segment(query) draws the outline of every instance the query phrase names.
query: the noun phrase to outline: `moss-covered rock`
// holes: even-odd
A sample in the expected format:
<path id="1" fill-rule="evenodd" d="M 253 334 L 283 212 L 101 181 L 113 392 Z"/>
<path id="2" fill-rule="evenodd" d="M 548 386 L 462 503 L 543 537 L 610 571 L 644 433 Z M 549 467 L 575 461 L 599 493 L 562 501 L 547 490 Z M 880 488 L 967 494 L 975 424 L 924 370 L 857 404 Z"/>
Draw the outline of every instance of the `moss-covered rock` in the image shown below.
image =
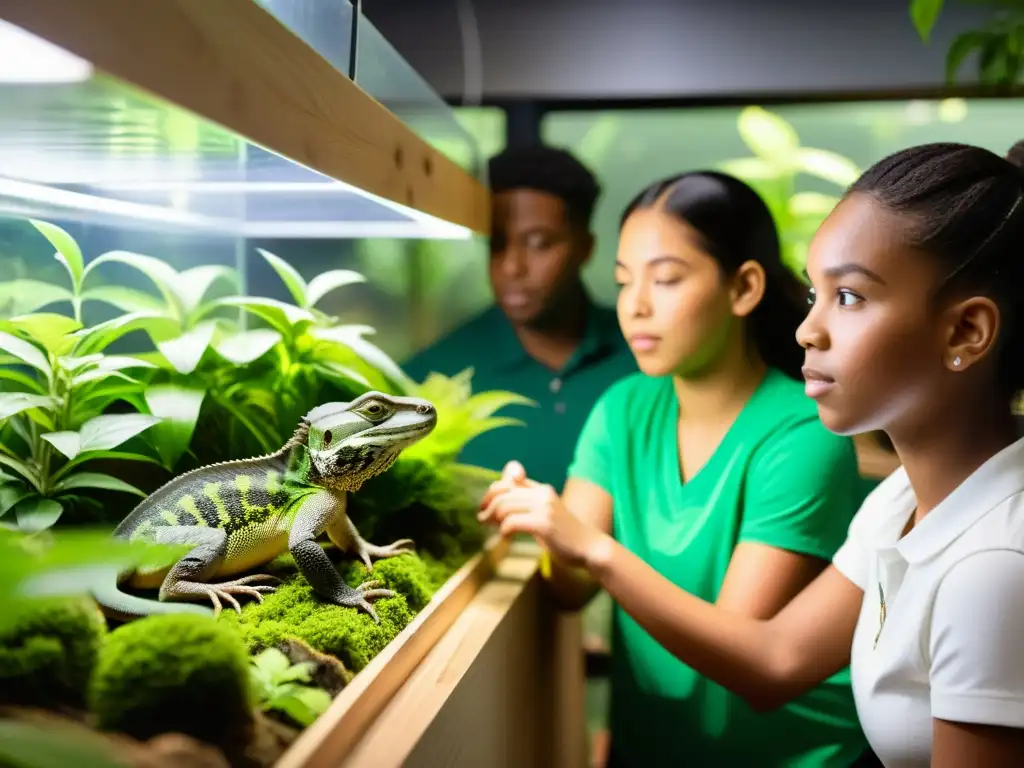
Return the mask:
<path id="1" fill-rule="evenodd" d="M 25 706 L 53 707 L 58 706 L 80 707 L 84 705 L 90 676 L 96 664 L 100 648 L 107 633 L 105 620 L 93 601 L 85 599 L 45 599 L 35 604 L 21 615 L 16 625 L 0 635 L 0 703 Z"/>
<path id="2" fill-rule="evenodd" d="M 236 628 L 203 616 L 183 614 L 146 617 L 121 626 L 111 632 L 103 649 L 90 688 L 89 704 L 100 728 L 114 730 L 145 740 L 164 732 L 179 732 L 221 747 L 229 754 L 249 739 L 253 720 L 253 704 L 245 643 Z"/>
<path id="3" fill-rule="evenodd" d="M 295 572 L 281 575 L 282 559 L 275 560 L 275 569 L 283 579 L 276 592 L 265 596 L 262 603 L 251 602 L 245 605 L 241 615 L 225 612 L 219 620 L 240 626 L 250 652 L 254 654 L 264 648 L 277 646 L 291 638 L 298 638 L 317 651 L 335 656 L 352 672 L 358 672 L 409 624 L 416 613 L 420 611 L 452 572 L 451 568 L 429 557 L 410 554 L 374 561 L 372 576 L 361 563 L 342 560 L 338 568 L 347 585 L 354 586 L 372 578 L 397 592 L 395 597 L 374 600 L 373 604 L 380 620 L 378 625 L 365 611 L 331 604 L 319 598 L 305 579 Z"/>

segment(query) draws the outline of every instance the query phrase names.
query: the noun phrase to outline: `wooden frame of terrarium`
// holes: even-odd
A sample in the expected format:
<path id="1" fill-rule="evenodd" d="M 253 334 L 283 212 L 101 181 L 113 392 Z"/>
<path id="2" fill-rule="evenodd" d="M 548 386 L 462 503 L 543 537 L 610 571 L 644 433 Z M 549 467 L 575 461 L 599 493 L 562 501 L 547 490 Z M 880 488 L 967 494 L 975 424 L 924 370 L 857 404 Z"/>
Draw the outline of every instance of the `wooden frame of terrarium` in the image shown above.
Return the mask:
<path id="1" fill-rule="evenodd" d="M 131 0 L 0 0 L 0 17 L 90 62 L 96 69 L 228 129 L 243 138 L 334 179 L 479 234 L 489 234 L 489 192 L 482 184 L 429 144 L 253 0 L 166 0 L 144 4 Z M 314 768 L 318 766 L 456 765 L 584 765 L 583 674 L 578 617 L 559 617 L 543 595 L 536 548 L 493 538 L 444 584 L 412 622 L 361 671 L 278 761 L 279 768 Z"/>

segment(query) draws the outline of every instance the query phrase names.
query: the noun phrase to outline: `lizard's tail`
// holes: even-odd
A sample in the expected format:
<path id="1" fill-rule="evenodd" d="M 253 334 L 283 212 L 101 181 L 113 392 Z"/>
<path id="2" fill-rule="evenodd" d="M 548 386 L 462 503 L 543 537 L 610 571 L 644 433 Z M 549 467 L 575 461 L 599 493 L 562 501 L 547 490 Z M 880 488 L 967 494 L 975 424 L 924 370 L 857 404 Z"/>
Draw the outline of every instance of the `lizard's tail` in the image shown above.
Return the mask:
<path id="1" fill-rule="evenodd" d="M 146 599 L 124 593 L 119 588 L 116 576 L 97 581 L 89 587 L 91 593 L 105 615 L 116 620 L 127 621 L 154 615 L 185 613 L 197 615 L 213 616 L 213 609 L 197 604 L 181 602 L 164 602 Z"/>

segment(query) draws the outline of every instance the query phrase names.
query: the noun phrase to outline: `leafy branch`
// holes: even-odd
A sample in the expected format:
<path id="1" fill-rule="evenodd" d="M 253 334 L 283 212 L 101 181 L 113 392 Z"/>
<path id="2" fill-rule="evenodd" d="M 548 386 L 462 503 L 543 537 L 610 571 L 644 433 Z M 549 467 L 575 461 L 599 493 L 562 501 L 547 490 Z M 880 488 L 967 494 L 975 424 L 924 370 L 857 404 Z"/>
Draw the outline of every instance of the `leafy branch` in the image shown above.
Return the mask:
<path id="1" fill-rule="evenodd" d="M 1000 89 L 1010 89 L 1024 81 L 1024 0 L 973 0 L 972 4 L 988 5 L 993 9 L 988 20 L 981 28 L 963 31 L 954 38 L 946 52 L 945 77 L 947 84 L 952 85 L 965 61 L 973 53 L 977 53 L 977 77 L 981 84 Z M 910 18 L 921 40 L 927 45 L 930 41 L 932 32 L 944 8 L 944 0 L 911 0 L 909 6 Z"/>

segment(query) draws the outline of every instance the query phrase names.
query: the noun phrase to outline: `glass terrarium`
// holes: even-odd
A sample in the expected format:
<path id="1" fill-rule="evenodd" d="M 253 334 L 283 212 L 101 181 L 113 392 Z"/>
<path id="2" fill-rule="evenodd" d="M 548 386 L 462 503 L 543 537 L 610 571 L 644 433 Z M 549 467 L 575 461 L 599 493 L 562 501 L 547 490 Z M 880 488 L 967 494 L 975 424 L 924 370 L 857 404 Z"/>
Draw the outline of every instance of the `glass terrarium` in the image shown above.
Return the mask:
<path id="1" fill-rule="evenodd" d="M 412 382 L 396 362 L 422 323 L 403 280 L 377 280 L 414 267 L 392 258 L 388 273 L 372 271 L 373 243 L 424 243 L 482 253 L 489 206 L 477 144 L 440 99 L 348 3 L 227 0 L 218 3 L 172 2 L 140 9 L 129 3 L 45 0 L 31 5 L 0 3 L 0 367 L 0 561 L 16 564 L 0 574 L 0 655 L 63 637 L 51 652 L 0 667 L 0 704 L 59 708 L 139 740 L 177 731 L 259 764 L 305 764 L 287 748 L 331 707 L 336 719 L 371 712 L 348 683 L 362 676 L 378 704 L 391 695 L 432 646 L 426 639 L 390 652 L 390 677 L 367 669 L 387 646 L 426 627 L 434 641 L 458 616 L 445 600 L 467 601 L 499 559 L 475 519 L 477 499 L 495 473 L 455 462 L 459 447 L 478 433 L 507 424 L 494 414 L 520 398 L 512 393 L 472 393 L 471 373 Z M 315 407 L 341 408 L 372 390 L 384 396 L 378 416 L 400 397 L 426 398 L 437 410 L 437 425 L 380 474 L 349 483 L 322 480 L 304 457 L 329 449 L 329 434 L 309 424 Z M 169 534 L 160 541 L 180 549 L 147 548 L 148 537 L 110 534 L 137 506 L 195 471 L 208 480 L 190 497 L 150 514 L 150 526 L 224 531 L 225 546 L 205 562 L 273 575 L 276 587 L 200 597 L 216 620 L 168 610 L 166 573 L 185 557 L 204 558 L 192 538 Z M 290 536 L 299 498 L 311 492 L 337 495 L 333 521 L 346 514 L 361 538 L 380 545 L 411 539 L 413 550 L 367 562 L 343 548 L 354 540 L 333 535 L 319 542 L 349 590 L 373 579 L 384 589 L 371 612 L 333 603 L 311 587 Z M 139 616 L 97 616 L 93 584 L 149 569 L 158 574 L 147 589 L 122 579 L 120 588 L 149 601 Z M 281 465 L 275 488 L 269 490 L 265 464 L 245 463 L 270 456 Z"/>

